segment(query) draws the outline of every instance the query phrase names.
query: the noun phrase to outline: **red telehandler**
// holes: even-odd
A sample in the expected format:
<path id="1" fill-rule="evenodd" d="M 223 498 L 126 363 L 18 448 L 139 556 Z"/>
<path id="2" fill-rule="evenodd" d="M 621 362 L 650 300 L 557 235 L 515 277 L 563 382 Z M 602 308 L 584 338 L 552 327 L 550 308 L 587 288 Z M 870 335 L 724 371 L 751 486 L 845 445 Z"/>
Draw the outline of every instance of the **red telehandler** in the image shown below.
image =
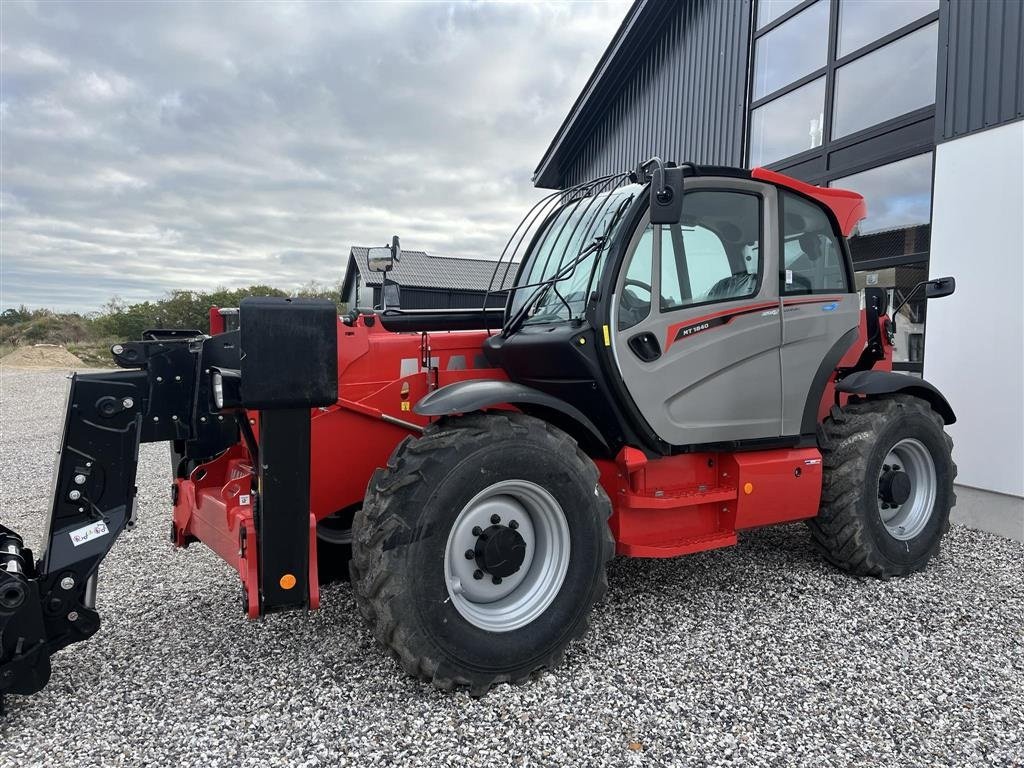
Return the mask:
<path id="1" fill-rule="evenodd" d="M 239 572 L 247 617 L 320 605 L 320 581 L 349 574 L 357 603 L 377 639 L 395 652 L 405 670 L 445 689 L 464 685 L 475 695 L 558 663 L 606 589 L 605 565 L 612 556 L 672 557 L 735 544 L 738 530 L 804 519 L 827 560 L 852 573 L 885 578 L 917 572 L 935 555 L 948 525 L 955 471 L 945 426 L 956 418 L 945 398 L 925 380 L 891 371 L 896 314 L 879 288 L 857 293 L 846 238 L 866 210 L 857 193 L 814 187 L 769 171 L 668 164 L 654 158 L 630 173 L 611 175 L 548 196 L 526 215 L 495 267 L 495 285 L 516 273 L 504 310 L 402 310 L 400 287 L 386 277 L 401 248 L 370 249 L 367 267 L 384 273 L 382 306 L 338 317 L 332 302 L 249 297 L 234 314 L 212 310 L 210 330 L 155 330 L 111 348 L 118 370 L 72 376 L 47 532 L 38 559 L 16 533 L 0 524 L 0 693 L 31 694 L 47 684 L 51 654 L 98 631 L 96 597 L 100 562 L 134 520 L 139 442 L 170 441 L 173 469 L 171 538 L 176 547 L 205 543 Z M 938 278 L 915 287 L 928 298 L 952 294 L 953 278 Z"/>

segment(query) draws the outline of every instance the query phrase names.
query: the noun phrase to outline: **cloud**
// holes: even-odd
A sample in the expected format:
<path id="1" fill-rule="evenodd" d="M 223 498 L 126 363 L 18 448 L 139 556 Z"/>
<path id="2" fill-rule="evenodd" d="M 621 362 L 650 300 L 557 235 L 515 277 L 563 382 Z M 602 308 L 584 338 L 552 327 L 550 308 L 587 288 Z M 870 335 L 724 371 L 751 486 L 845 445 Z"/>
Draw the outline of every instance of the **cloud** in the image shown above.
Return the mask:
<path id="1" fill-rule="evenodd" d="M 153 298 L 172 288 L 271 283 L 288 289 L 315 278 L 328 283 L 340 279 L 350 245 L 384 243 L 397 232 L 406 247 L 445 255 L 495 257 L 519 218 L 539 195 L 529 182 L 532 171 L 624 15 L 628 3 L 553 3 L 139 4 L 53 3 L 4 4 L 0 62 L 0 216 L 0 303 L 90 310 L 116 293 L 129 300 Z"/>

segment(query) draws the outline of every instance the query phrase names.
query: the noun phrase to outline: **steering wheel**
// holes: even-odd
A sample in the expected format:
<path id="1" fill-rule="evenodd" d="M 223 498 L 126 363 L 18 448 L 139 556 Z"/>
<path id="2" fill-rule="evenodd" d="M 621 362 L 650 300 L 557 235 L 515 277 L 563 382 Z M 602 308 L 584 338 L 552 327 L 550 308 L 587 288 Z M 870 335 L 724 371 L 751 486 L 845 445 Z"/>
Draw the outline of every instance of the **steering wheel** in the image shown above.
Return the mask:
<path id="1" fill-rule="evenodd" d="M 652 287 L 650 284 L 628 277 L 624 281 L 624 287 L 634 286 L 646 291 L 650 296 L 652 293 Z"/>
<path id="2" fill-rule="evenodd" d="M 624 286 L 619 303 L 619 330 L 623 330 L 637 324 L 647 317 L 650 311 L 652 290 L 652 286 L 641 281 L 626 277 L 624 281 Z M 648 293 L 648 297 L 646 300 L 639 297 L 634 290 L 627 290 L 630 288 L 637 288 Z"/>

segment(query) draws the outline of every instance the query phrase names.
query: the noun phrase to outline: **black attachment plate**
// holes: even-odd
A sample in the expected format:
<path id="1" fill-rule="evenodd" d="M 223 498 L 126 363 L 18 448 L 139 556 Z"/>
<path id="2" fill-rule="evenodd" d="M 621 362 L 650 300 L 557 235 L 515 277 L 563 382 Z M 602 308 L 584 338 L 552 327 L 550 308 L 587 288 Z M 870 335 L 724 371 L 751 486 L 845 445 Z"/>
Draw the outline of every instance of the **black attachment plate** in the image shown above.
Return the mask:
<path id="1" fill-rule="evenodd" d="M 337 401 L 337 334 L 338 318 L 335 304 L 329 300 L 273 297 L 248 297 L 240 303 L 241 393 L 243 407 L 251 409 L 307 408 L 331 405 Z"/>

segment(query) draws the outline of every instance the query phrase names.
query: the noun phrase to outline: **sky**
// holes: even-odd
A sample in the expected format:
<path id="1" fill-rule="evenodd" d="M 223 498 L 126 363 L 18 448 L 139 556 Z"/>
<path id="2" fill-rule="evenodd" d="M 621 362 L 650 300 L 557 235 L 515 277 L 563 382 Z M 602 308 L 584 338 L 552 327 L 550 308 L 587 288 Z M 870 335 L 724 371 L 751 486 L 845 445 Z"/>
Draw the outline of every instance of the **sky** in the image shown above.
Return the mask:
<path id="1" fill-rule="evenodd" d="M 399 233 L 403 247 L 449 256 L 498 257 L 505 240 L 539 194 L 530 181 L 533 171 L 629 7 L 625 0 L 602 3 L 419 3 L 151 2 L 147 3 L 21 2 L 0 2 L 0 306 L 43 306 L 61 310 L 96 311 L 114 295 L 130 302 L 161 297 L 168 289 L 206 289 L 264 283 L 290 290 L 313 280 L 328 284 L 341 280 L 351 245 L 382 245 Z"/>

